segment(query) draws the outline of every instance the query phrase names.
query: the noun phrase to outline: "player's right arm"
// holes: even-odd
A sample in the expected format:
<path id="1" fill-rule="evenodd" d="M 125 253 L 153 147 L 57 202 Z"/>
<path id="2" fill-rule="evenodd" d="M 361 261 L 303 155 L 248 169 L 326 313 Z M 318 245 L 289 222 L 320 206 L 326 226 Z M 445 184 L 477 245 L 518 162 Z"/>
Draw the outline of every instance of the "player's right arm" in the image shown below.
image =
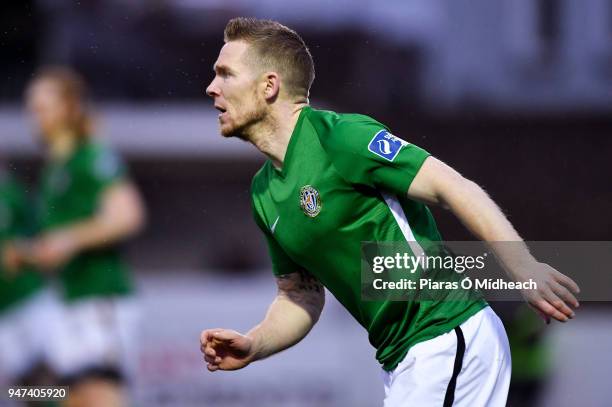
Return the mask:
<path id="1" fill-rule="evenodd" d="M 235 370 L 240 369 L 257 360 L 263 359 L 288 348 L 296 344 L 307 335 L 317 321 L 324 306 L 324 290 L 322 285 L 305 270 L 293 273 L 285 274 L 277 277 L 278 292 L 276 297 L 270 306 L 263 321 L 244 335 L 232 330 L 222 329 L 212 329 L 203 331 L 200 338 L 201 348 L 209 371 L 213 372 L 217 370 Z"/>

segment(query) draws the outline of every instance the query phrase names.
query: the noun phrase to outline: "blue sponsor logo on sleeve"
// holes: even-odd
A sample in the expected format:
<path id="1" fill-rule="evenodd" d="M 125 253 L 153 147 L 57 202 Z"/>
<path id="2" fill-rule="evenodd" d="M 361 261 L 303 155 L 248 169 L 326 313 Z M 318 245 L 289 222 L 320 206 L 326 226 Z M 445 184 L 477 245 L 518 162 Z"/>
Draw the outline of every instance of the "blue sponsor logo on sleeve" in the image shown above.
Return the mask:
<path id="1" fill-rule="evenodd" d="M 375 134 L 368 146 L 368 150 L 373 153 L 389 161 L 393 161 L 398 154 L 402 147 L 407 146 L 407 142 L 393 135 L 386 130 L 381 130 Z"/>

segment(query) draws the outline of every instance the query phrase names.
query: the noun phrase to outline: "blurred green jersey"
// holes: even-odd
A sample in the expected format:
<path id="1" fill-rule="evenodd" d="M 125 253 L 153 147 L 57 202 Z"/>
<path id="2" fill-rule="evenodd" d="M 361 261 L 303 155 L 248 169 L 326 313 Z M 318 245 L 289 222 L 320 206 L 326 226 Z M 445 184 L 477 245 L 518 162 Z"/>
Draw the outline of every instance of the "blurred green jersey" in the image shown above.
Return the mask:
<path id="1" fill-rule="evenodd" d="M 64 162 L 48 162 L 43 171 L 40 189 L 39 224 L 42 233 L 83 221 L 93 217 L 99 208 L 103 194 L 113 184 L 125 180 L 125 168 L 120 158 L 106 146 L 87 139 L 82 142 Z M 84 251 L 72 259 L 59 273 L 59 278 L 62 284 L 64 296 L 68 301 L 93 296 L 110 296 L 126 294 L 132 292 L 132 284 L 127 266 L 122 260 L 118 245 L 111 246 Z"/>

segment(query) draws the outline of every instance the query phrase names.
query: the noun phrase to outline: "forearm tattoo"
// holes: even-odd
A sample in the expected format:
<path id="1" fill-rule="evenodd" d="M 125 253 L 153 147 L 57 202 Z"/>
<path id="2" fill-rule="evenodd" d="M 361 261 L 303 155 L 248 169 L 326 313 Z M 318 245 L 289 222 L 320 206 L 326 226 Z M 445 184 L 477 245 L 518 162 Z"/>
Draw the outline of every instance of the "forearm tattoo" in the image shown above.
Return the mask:
<path id="1" fill-rule="evenodd" d="M 324 289 L 321 283 L 313 276 L 305 270 L 299 270 L 299 271 L 277 277 L 277 282 L 279 290 L 279 295 L 283 296 L 307 310 L 316 321 L 324 305 Z"/>

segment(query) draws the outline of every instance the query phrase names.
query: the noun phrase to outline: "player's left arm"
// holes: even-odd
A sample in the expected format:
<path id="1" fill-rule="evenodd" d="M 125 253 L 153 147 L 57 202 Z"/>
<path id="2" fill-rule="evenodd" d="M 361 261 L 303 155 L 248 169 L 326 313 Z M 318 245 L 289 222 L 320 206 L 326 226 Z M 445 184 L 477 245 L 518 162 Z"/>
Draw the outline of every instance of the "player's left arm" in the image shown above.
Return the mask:
<path id="1" fill-rule="evenodd" d="M 145 225 L 145 211 L 143 202 L 137 189 L 129 180 L 118 180 L 107 187 L 101 192 L 99 208 L 92 217 L 48 232 L 34 240 L 31 250 L 32 262 L 45 269 L 54 269 L 69 261 L 73 256 L 85 250 L 112 245 L 129 237 L 138 232 Z"/>
<path id="2" fill-rule="evenodd" d="M 410 185 L 408 192 L 408 197 L 430 204 L 439 205 L 448 209 L 460 220 L 467 229 L 479 239 L 487 242 L 506 271 L 515 281 L 527 281 L 532 278 L 537 284 L 538 289 L 523 293 L 529 304 L 542 314 L 548 322 L 551 317 L 563 322 L 573 317 L 574 313 L 570 306 L 578 308 L 579 304 L 574 295 L 579 292 L 579 288 L 573 280 L 546 264 L 538 262 L 530 253 L 520 236 L 501 210 L 482 188 L 474 182 L 467 179 L 449 166 L 430 155 L 424 162 Z M 510 245 L 503 242 L 517 242 Z"/>

